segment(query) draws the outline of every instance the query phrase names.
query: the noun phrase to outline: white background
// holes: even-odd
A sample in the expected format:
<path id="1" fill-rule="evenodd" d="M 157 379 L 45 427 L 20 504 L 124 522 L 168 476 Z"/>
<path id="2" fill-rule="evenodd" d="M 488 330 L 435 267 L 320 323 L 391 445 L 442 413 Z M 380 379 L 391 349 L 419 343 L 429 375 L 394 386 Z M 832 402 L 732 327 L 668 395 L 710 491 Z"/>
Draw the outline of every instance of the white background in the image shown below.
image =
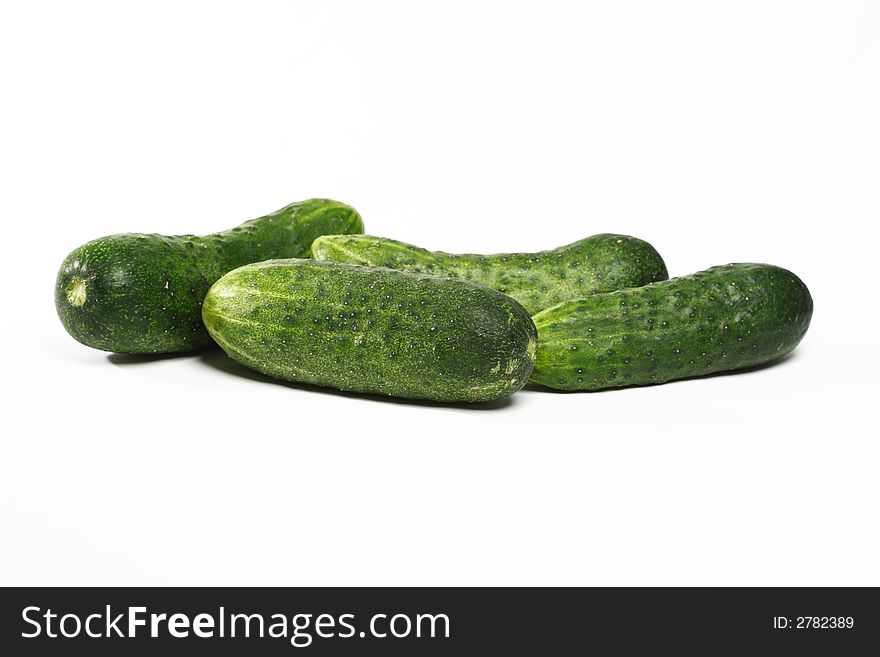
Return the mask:
<path id="1" fill-rule="evenodd" d="M 2 435 L 0 466 L 0 584 L 380 585 L 880 585 L 877 399 L 877 227 L 880 205 L 880 3 L 762 2 L 238 2 L 5 2 L 0 13 L 0 214 L 4 228 Z M 248 374 L 219 352 L 139 362 L 88 349 L 67 336 L 54 314 L 52 284 L 62 258 L 80 243 L 113 232 L 208 233 L 313 196 L 330 196 L 358 207 L 369 232 L 448 251 L 490 252 L 552 248 L 601 231 L 631 233 L 655 244 L 675 276 L 731 261 L 764 261 L 792 269 L 809 285 L 816 303 L 812 328 L 793 356 L 779 365 L 751 373 L 596 394 L 554 394 L 528 388 L 501 404 L 469 409 L 386 401 L 287 387 Z"/>

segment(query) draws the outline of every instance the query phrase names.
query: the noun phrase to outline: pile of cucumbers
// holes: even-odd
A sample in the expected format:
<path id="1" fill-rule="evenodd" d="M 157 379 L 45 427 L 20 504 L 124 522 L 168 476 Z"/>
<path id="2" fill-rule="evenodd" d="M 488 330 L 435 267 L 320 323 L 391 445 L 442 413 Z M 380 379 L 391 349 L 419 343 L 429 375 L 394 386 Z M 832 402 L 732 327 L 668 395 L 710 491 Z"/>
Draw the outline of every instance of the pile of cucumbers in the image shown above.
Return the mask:
<path id="1" fill-rule="evenodd" d="M 759 365 L 785 356 L 798 345 L 810 323 L 814 303 L 805 284 L 791 272 L 768 264 L 730 264 L 670 280 L 662 256 L 647 242 L 627 235 L 601 234 L 553 250 L 531 253 L 480 255 L 433 252 L 397 241 L 365 235 L 362 217 L 350 206 L 327 199 L 313 199 L 293 204 L 227 231 L 206 235 L 117 234 L 86 243 L 69 254 L 59 269 L 55 290 L 56 310 L 66 330 L 81 343 L 101 350 L 132 354 L 182 353 L 218 344 L 232 359 L 272 377 L 352 391 L 443 402 L 481 402 L 511 395 L 530 381 L 556 390 L 587 391 L 651 384 Z"/>

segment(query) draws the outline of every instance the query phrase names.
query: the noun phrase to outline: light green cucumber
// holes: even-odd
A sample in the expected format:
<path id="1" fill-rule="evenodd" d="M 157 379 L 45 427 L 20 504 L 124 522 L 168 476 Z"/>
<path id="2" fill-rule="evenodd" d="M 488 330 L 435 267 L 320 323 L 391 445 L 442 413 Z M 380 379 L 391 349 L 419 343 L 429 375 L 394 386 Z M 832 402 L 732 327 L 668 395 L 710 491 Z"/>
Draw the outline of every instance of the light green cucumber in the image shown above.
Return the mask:
<path id="1" fill-rule="evenodd" d="M 549 251 L 486 255 L 434 252 L 395 240 L 365 235 L 326 235 L 314 241 L 312 249 L 314 259 L 392 268 L 404 271 L 454 277 L 481 284 L 504 293 L 518 301 L 532 314 L 563 301 L 627 287 L 633 287 L 667 279 L 668 274 L 662 258 L 648 242 L 626 235 L 600 234 Z"/>

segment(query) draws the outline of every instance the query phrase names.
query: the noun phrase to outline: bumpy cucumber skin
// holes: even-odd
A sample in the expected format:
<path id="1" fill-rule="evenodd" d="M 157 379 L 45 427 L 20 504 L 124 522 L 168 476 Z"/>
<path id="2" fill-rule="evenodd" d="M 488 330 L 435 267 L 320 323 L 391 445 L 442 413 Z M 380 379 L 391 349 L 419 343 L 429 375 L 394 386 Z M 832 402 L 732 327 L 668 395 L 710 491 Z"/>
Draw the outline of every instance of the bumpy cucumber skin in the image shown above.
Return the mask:
<path id="1" fill-rule="evenodd" d="M 600 234 L 549 251 L 486 255 L 433 252 L 398 241 L 366 235 L 324 236 L 313 242 L 312 252 L 315 259 L 391 268 L 406 271 L 454 277 L 479 283 L 508 295 L 517 300 L 532 314 L 566 300 L 666 280 L 668 275 L 665 263 L 652 245 L 640 239 L 624 235 Z"/>
<path id="2" fill-rule="evenodd" d="M 248 265 L 230 272 L 214 284 L 206 296 L 202 310 L 203 320 L 213 338 L 234 360 L 278 379 L 314 384 L 344 390 L 442 402 L 476 402 L 497 399 L 519 390 L 526 382 L 534 365 L 537 335 L 528 312 L 514 300 L 491 289 L 448 278 L 325 261 L 303 260 L 278 260 Z"/>
<path id="3" fill-rule="evenodd" d="M 794 350 L 808 329 L 814 304 L 806 285 L 790 271 L 772 265 L 743 263 L 715 267 L 699 273 L 641 287 L 567 301 L 533 316 L 539 335 L 538 357 L 531 381 L 558 390 L 583 391 L 650 384 L 759 365 L 779 358 Z"/>
<path id="4" fill-rule="evenodd" d="M 312 241 L 321 234 L 332 233 L 363 232 L 363 221 L 351 206 L 327 199 L 312 199 L 289 205 L 269 215 L 248 221 L 228 231 L 201 236 L 186 235 L 172 236 L 153 234 L 117 234 L 91 241 L 70 253 L 60 267 L 55 286 L 55 302 L 59 318 L 69 334 L 82 343 L 94 348 L 112 352 L 138 354 L 185 352 L 213 345 L 201 319 L 201 304 L 210 286 L 225 273 L 244 264 L 272 258 L 308 257 Z"/>

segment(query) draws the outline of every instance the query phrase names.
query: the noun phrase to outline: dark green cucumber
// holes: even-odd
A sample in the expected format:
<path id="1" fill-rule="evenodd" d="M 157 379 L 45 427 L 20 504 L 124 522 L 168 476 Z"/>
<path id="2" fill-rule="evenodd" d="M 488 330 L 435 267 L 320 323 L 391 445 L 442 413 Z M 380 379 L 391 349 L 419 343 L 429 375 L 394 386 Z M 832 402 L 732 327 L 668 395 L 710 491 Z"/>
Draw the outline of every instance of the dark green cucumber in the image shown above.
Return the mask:
<path id="1" fill-rule="evenodd" d="M 664 280 L 668 277 L 666 266 L 657 251 L 646 241 L 623 235 L 599 234 L 550 251 L 486 255 L 434 252 L 393 240 L 364 235 L 348 236 L 325 236 L 313 242 L 312 251 L 314 259 L 392 268 L 405 271 L 455 277 L 485 285 L 517 299 L 531 314 L 566 300 Z"/>
<path id="2" fill-rule="evenodd" d="M 777 359 L 791 352 L 805 335 L 812 316 L 813 304 L 809 291 L 799 278 L 783 268 L 761 264 L 731 264 L 659 283 L 565 302 L 533 316 L 539 335 L 538 357 L 531 381 L 561 390 L 594 390 L 635 385 L 645 385 L 758 365 Z"/>
<path id="3" fill-rule="evenodd" d="M 313 199 L 289 205 L 271 214 L 244 223 L 228 231 L 201 236 L 186 235 L 172 236 L 153 234 L 118 234 L 97 239 L 78 248 L 67 256 L 58 273 L 55 289 L 56 308 L 64 328 L 79 342 L 98 349 L 121 353 L 165 353 L 190 351 L 211 345 L 211 340 L 201 321 L 201 304 L 210 286 L 225 273 L 244 264 L 273 258 L 308 257 L 311 244 L 316 237 L 329 233 L 363 232 L 363 221 L 354 209 L 339 202 L 323 199 Z"/>
<path id="4" fill-rule="evenodd" d="M 213 338 L 234 360 L 276 378 L 360 392 L 446 402 L 491 400 L 511 394 L 524 385 L 533 367 L 536 348 L 536 330 L 526 310 L 512 299 L 493 290 L 453 279 L 325 261 L 303 260 L 278 260 L 247 265 L 228 273 L 210 288 L 202 309 L 204 323 Z"/>

